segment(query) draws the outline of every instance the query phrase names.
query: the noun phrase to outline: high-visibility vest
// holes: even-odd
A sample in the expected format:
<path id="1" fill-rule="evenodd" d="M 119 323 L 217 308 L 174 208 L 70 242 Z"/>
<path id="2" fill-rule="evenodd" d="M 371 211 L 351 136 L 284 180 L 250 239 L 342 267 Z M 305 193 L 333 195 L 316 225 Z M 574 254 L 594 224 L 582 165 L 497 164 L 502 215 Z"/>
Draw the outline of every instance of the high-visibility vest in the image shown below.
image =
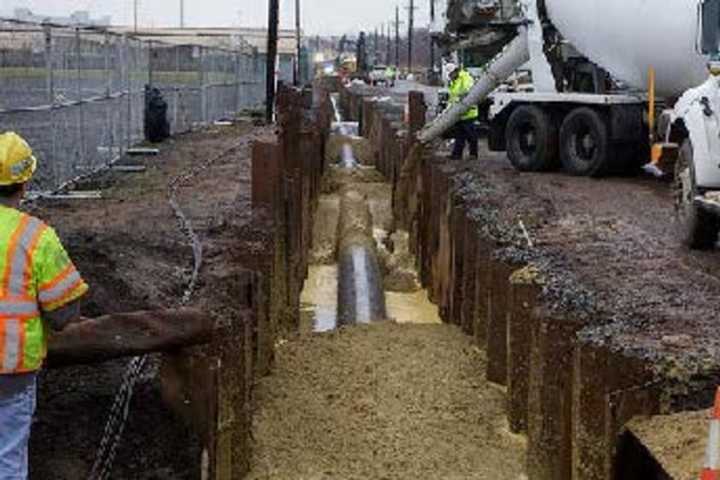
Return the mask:
<path id="1" fill-rule="evenodd" d="M 89 288 L 74 266 L 53 229 L 37 219 L 13 209 L 0 206 L 0 375 L 35 372 L 40 369 L 47 354 L 48 328 L 42 318 L 42 313 L 56 310 L 83 296 Z"/>
<path id="2" fill-rule="evenodd" d="M 449 85 L 449 94 L 450 96 L 449 101 L 451 104 L 460 103 L 463 97 L 469 93 L 475 85 L 475 81 L 470 73 L 463 69 L 459 73 L 457 78 Z M 463 120 L 473 120 L 479 118 L 479 110 L 477 106 L 472 106 L 462 117 Z"/>

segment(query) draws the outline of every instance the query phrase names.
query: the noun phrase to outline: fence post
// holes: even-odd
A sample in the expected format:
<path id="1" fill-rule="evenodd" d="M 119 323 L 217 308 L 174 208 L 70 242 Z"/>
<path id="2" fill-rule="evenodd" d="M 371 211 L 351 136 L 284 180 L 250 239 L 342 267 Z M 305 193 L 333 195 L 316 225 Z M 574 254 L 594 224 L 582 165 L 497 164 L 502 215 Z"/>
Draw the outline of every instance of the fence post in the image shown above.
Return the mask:
<path id="1" fill-rule="evenodd" d="M 208 123 L 208 108 L 207 87 L 206 74 L 207 74 L 205 62 L 205 48 L 201 46 L 199 48 L 199 61 L 201 89 L 201 116 L 203 125 Z"/>
<path id="2" fill-rule="evenodd" d="M 78 163 L 83 166 L 85 162 L 85 157 L 84 112 L 82 82 L 82 74 L 81 61 L 82 57 L 81 52 L 81 39 L 80 28 L 75 28 L 75 51 L 76 75 L 76 88 L 78 104 L 78 122 L 77 126 L 78 144 Z M 76 162 L 76 170 L 78 165 Z"/>
<path id="3" fill-rule="evenodd" d="M 236 59 L 236 65 L 235 72 L 236 70 L 235 81 L 236 103 L 235 113 L 238 114 L 241 109 L 241 98 L 242 94 L 241 89 L 241 81 L 242 77 L 241 72 L 242 59 L 240 51 L 237 51 L 235 55 Z"/>
<path id="4" fill-rule="evenodd" d="M 125 84 L 125 89 L 127 97 L 126 125 L 126 150 L 131 148 L 132 140 L 132 134 L 131 130 L 132 120 L 132 90 L 130 74 L 130 68 L 129 64 L 130 60 L 129 41 L 127 34 L 123 34 L 121 51 L 122 55 L 121 67 L 122 71 L 122 80 Z"/>
<path id="5" fill-rule="evenodd" d="M 46 75 L 46 85 L 48 97 L 48 104 L 53 105 L 55 100 L 54 87 L 54 80 L 53 61 L 52 57 L 53 53 L 52 44 L 52 28 L 48 25 L 44 25 L 43 27 L 45 39 L 45 53 Z"/>
<path id="6" fill-rule="evenodd" d="M 113 161 L 115 144 L 114 131 L 113 127 L 112 114 L 113 107 L 111 98 L 112 90 L 112 84 L 110 38 L 109 32 L 104 32 L 104 67 L 106 79 L 105 100 L 106 124 L 106 129 L 107 147 L 108 151 L 106 159 L 107 163 L 111 163 Z"/>
<path id="7" fill-rule="evenodd" d="M 52 162 L 53 182 L 53 188 L 59 186 L 60 182 L 60 176 L 59 167 L 57 159 L 57 142 L 56 133 L 58 129 L 55 128 L 55 112 L 53 107 L 55 103 L 54 68 L 53 59 L 53 45 L 52 28 L 48 25 L 43 26 L 45 41 L 45 54 L 46 76 L 47 102 L 50 107 L 48 116 L 50 125 L 51 147 L 50 158 Z"/>
<path id="8" fill-rule="evenodd" d="M 153 72 L 153 42 L 151 39 L 148 43 L 148 86 L 152 89 L 154 85 Z"/>

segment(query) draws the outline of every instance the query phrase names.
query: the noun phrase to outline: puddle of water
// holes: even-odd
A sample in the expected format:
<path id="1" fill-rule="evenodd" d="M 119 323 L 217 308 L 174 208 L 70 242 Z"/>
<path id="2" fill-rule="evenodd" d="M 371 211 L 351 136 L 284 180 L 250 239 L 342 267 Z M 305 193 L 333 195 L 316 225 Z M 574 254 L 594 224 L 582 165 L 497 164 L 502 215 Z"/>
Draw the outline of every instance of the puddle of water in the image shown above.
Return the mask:
<path id="1" fill-rule="evenodd" d="M 337 293 L 338 269 L 336 265 L 310 265 L 309 270 L 309 275 L 301 296 L 301 314 L 304 320 L 303 330 L 322 332 L 335 329 L 337 325 Z"/>
<path id="2" fill-rule="evenodd" d="M 337 285 L 338 269 L 336 265 L 314 265 L 309 267 L 309 276 L 306 282 L 301 298 L 301 310 L 304 322 L 303 330 L 308 331 L 325 332 L 335 329 L 337 325 Z M 438 307 L 430 302 L 427 291 L 422 290 L 414 293 L 405 293 L 385 292 L 386 306 L 389 318 L 398 323 L 413 324 L 441 324 Z"/>
<path id="3" fill-rule="evenodd" d="M 421 290 L 413 293 L 405 293 L 387 292 L 385 293 L 388 316 L 398 323 L 417 324 L 438 324 L 442 323 L 440 317 L 438 307 L 429 301 L 427 290 Z"/>

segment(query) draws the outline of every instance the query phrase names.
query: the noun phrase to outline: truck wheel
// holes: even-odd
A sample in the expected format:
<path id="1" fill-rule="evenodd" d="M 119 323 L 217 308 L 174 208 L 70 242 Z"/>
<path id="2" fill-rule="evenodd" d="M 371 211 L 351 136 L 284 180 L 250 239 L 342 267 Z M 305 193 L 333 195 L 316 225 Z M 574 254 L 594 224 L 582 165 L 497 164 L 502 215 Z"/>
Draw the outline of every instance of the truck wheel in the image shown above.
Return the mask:
<path id="1" fill-rule="evenodd" d="M 560 156 L 564 169 L 572 175 L 597 177 L 603 175 L 608 167 L 608 154 L 610 150 L 610 145 L 608 131 L 605 121 L 594 109 L 582 107 L 573 111 L 565 118 L 560 131 Z"/>
<path id="2" fill-rule="evenodd" d="M 690 140 L 685 140 L 681 146 L 675 168 L 674 186 L 676 219 L 678 234 L 683 244 L 692 249 L 712 249 L 717 241 L 720 228 L 720 220 L 714 215 L 698 207 L 694 202 L 695 197 L 699 194 L 696 182 L 693 149 Z"/>
<path id="3" fill-rule="evenodd" d="M 557 166 L 557 150 L 558 140 L 556 127 L 551 116 L 536 106 L 520 106 L 510 116 L 506 129 L 506 147 L 509 160 L 517 170 L 533 172 L 549 170 Z"/>

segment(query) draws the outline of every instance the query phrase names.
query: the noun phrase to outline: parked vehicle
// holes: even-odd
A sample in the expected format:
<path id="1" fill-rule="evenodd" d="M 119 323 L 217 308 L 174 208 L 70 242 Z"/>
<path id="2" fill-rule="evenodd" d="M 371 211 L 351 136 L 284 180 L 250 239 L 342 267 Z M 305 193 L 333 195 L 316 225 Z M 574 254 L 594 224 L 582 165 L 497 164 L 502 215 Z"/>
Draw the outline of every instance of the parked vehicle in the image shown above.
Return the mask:
<path id="1" fill-rule="evenodd" d="M 429 141 L 451 127 L 467 108 L 490 97 L 489 124 L 489 145 L 492 150 L 505 151 L 514 167 L 522 171 L 541 171 L 561 167 L 572 175 L 597 176 L 661 159 L 674 166 L 678 224 L 686 245 L 697 248 L 710 247 L 716 243 L 720 224 L 720 93 L 720 0 L 668 0 L 660 4 L 643 0 L 521 0 L 523 21 L 518 22 L 518 34 L 484 70 L 475 87 L 461 105 L 450 108 L 420 134 L 421 141 Z M 532 72 L 532 87 L 529 91 L 495 90 L 526 62 Z M 660 111 L 656 97 L 661 97 L 666 108 Z"/>

